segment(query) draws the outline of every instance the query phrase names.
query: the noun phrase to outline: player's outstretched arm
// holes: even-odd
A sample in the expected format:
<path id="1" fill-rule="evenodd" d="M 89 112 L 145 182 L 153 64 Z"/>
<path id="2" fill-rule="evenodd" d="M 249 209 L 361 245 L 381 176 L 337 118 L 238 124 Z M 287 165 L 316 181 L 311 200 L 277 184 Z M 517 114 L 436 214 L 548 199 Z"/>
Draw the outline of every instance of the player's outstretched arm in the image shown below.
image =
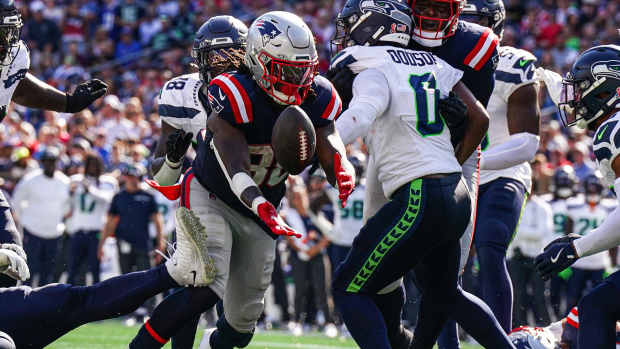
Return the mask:
<path id="1" fill-rule="evenodd" d="M 297 233 L 287 225 L 279 216 L 275 208 L 263 195 L 259 187 L 250 176 L 250 158 L 248 146 L 246 139 L 243 133 L 214 112 L 208 119 L 207 126 L 213 135 L 212 146 L 220 166 L 230 185 L 231 189 L 243 204 L 254 212 L 270 229 L 274 234 L 301 237 L 301 235 Z"/>
<path id="2" fill-rule="evenodd" d="M 465 162 L 481 142 L 488 129 L 489 121 L 489 116 L 482 104 L 475 98 L 471 92 L 462 82 L 458 82 L 453 88 L 453 92 L 467 105 L 468 115 L 468 121 L 463 140 L 457 148 L 455 153 L 458 161 L 461 165 Z"/>
<path id="3" fill-rule="evenodd" d="M 539 84 L 533 83 L 521 87 L 514 91 L 508 99 L 507 118 L 510 137 L 503 143 L 485 151 L 481 160 L 480 168 L 484 170 L 499 170 L 511 167 L 533 159 L 539 147 L 540 109 L 538 103 Z"/>
<path id="4" fill-rule="evenodd" d="M 88 106 L 94 101 L 104 95 L 107 91 L 107 85 L 103 82 L 97 79 L 89 80 L 78 85 L 72 94 L 62 92 L 31 74 L 27 73 L 24 79 L 19 82 L 11 99 L 18 104 L 31 108 L 50 110 L 60 112 L 76 113 L 82 110 Z"/>
<path id="5" fill-rule="evenodd" d="M 355 184 L 355 172 L 353 167 L 347 159 L 345 147 L 337 131 L 333 122 L 316 130 L 317 140 L 317 145 L 316 147 L 319 160 L 330 184 L 339 189 L 339 196 L 342 206 L 345 207 L 347 198 L 353 191 Z"/>

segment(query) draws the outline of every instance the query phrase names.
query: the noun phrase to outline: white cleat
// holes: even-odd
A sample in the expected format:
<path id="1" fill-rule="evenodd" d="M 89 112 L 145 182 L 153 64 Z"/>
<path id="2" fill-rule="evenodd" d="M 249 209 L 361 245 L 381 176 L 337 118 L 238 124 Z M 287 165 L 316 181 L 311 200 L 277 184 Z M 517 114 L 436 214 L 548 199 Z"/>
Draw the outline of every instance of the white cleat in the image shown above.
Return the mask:
<path id="1" fill-rule="evenodd" d="M 205 329 L 199 348 L 200 349 L 212 349 L 212 348 L 209 341 L 211 336 L 216 330 L 216 328 L 207 328 L 209 329 Z"/>
<path id="2" fill-rule="evenodd" d="M 179 207 L 176 211 L 177 241 L 176 246 L 176 250 L 170 259 L 167 260 L 166 267 L 172 278 L 181 286 L 205 286 L 213 282 L 217 272 L 213 261 L 208 255 L 206 239 L 207 237 L 205 228 L 200 222 L 194 212 L 184 207 Z"/>

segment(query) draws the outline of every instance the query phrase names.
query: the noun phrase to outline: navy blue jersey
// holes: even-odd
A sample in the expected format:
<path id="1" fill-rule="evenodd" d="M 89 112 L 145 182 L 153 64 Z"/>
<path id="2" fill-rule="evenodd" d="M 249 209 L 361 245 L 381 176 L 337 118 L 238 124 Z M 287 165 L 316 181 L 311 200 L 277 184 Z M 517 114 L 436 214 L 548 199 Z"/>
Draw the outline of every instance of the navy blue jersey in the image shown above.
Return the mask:
<path id="1" fill-rule="evenodd" d="M 487 105 L 494 88 L 494 73 L 499 59 L 498 50 L 497 50 L 499 39 L 490 28 L 484 27 L 476 24 L 463 21 L 459 21 L 454 35 L 446 39 L 442 45 L 437 47 L 431 48 L 420 45 L 412 39 L 410 47 L 413 49 L 427 51 L 431 52 L 455 68 L 462 70 L 464 74 L 461 80 L 471 91 L 476 98 L 485 106 Z"/>
<path id="2" fill-rule="evenodd" d="M 149 250 L 149 231 L 148 227 L 151 220 L 151 216 L 158 212 L 157 203 L 154 196 L 146 191 L 140 190 L 134 193 L 130 193 L 124 190 L 114 196 L 108 212 L 112 215 L 120 217 L 115 233 L 116 237 L 131 243 L 136 249 Z"/>
<path id="3" fill-rule="evenodd" d="M 213 79 L 209 87 L 209 100 L 213 111 L 217 112 L 217 116 L 209 116 L 222 118 L 243 132 L 248 143 L 251 163 L 250 169 L 252 177 L 263 193 L 266 199 L 277 207 L 285 191 L 285 181 L 289 174 L 278 163 L 271 145 L 272 130 L 277 119 L 285 107 L 274 102 L 255 82 L 251 76 L 239 73 L 224 73 Z M 207 189 L 231 207 L 241 213 L 256 220 L 262 226 L 258 218 L 234 194 L 210 144 L 213 135 L 207 130 L 199 135 L 197 155 L 193 167 L 197 180 Z M 332 84 L 325 78 L 317 75 L 312 86 L 312 91 L 300 107 L 307 113 L 315 128 L 319 128 L 330 125 L 340 114 L 342 107 L 340 98 Z"/>

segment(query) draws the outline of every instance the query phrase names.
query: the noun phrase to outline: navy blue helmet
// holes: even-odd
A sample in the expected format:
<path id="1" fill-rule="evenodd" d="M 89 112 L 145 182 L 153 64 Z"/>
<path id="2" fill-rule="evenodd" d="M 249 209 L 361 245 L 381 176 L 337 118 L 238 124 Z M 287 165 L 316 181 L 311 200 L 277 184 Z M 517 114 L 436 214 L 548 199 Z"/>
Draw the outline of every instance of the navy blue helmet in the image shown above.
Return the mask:
<path id="1" fill-rule="evenodd" d="M 461 13 L 460 18 L 462 20 L 479 24 L 492 29 L 497 36 L 501 39 L 503 34 L 504 27 L 506 16 L 505 8 L 502 0 L 468 0 L 465 5 Z"/>
<path id="2" fill-rule="evenodd" d="M 5 66 L 12 64 L 13 61 L 17 55 L 19 48 L 20 35 L 23 24 L 20 14 L 15 5 L 13 0 L 0 0 L 0 65 Z"/>
<path id="3" fill-rule="evenodd" d="M 380 45 L 395 45 L 405 47 L 410 43 L 412 25 L 411 10 L 405 2 L 396 0 L 379 1 L 375 0 L 348 0 L 339 14 L 336 21 L 337 28 L 335 36 L 331 41 L 331 47 L 332 55 L 347 47 L 355 45 L 371 46 Z"/>
<path id="4" fill-rule="evenodd" d="M 201 79 L 207 84 L 216 76 L 225 71 L 227 64 L 215 64 L 218 62 L 225 62 L 230 61 L 230 54 L 229 49 L 240 49 L 244 55 L 246 46 L 248 30 L 247 26 L 239 20 L 231 16 L 215 16 L 206 21 L 198 30 L 195 37 L 192 49 L 192 56 L 195 62 L 198 67 Z"/>
<path id="5" fill-rule="evenodd" d="M 595 120 L 610 113 L 616 109 L 620 108 L 620 46 L 614 45 L 602 45 L 588 49 L 579 56 L 564 79 L 561 100 L 558 105 L 563 123 L 567 126 L 578 124 L 583 128 L 595 129 Z"/>
<path id="6" fill-rule="evenodd" d="M 565 199 L 570 197 L 574 195 L 576 187 L 578 181 L 574 170 L 571 166 L 567 165 L 563 165 L 555 170 L 553 177 L 552 187 L 552 191 L 555 197 Z"/>

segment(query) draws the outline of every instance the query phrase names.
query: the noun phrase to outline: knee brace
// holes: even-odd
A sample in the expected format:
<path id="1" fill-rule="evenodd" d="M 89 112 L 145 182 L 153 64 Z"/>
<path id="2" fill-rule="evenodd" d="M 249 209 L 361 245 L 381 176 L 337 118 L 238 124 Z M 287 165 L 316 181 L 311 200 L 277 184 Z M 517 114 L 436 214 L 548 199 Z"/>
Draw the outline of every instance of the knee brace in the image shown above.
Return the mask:
<path id="1" fill-rule="evenodd" d="M 224 316 L 221 316 L 218 321 L 216 326 L 217 330 L 213 335 L 212 342 L 215 347 L 234 347 L 243 348 L 247 346 L 250 342 L 253 336 L 254 332 L 246 333 L 242 333 L 235 330 L 227 321 Z"/>
<path id="2" fill-rule="evenodd" d="M 12 339 L 9 335 L 5 333 L 0 331 L 0 349 L 16 349 L 16 345 Z"/>

